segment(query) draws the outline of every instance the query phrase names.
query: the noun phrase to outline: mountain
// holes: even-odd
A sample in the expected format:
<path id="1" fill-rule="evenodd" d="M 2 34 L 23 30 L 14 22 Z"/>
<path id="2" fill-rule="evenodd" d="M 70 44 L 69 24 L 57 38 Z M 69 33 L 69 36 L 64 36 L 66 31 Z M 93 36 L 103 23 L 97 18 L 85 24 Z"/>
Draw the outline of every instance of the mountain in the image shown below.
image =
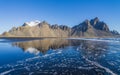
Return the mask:
<path id="1" fill-rule="evenodd" d="M 90 20 L 86 20 L 78 25 L 77 25 L 73 27 L 72 28 L 72 35 L 75 36 L 82 37 L 80 36 L 87 37 L 102 37 L 109 36 L 113 36 L 113 32 L 112 34 L 107 24 L 101 21 L 99 21 L 98 17 L 97 17 L 93 19 L 89 21 Z"/>
<path id="2" fill-rule="evenodd" d="M 56 25 L 58 24 L 52 25 L 49 24 L 45 21 L 41 21 L 43 22 L 37 23 L 36 22 L 34 23 L 32 22 L 32 24 L 34 24 L 36 25 L 32 25 L 31 26 L 31 22 L 30 23 L 25 23 L 21 26 L 16 28 L 17 27 L 14 27 L 10 30 L 7 32 L 5 32 L 1 35 L 6 36 L 17 37 L 15 36 L 20 37 L 68 37 L 69 35 L 70 30 L 71 32 L 71 28 L 65 25 Z"/>
<path id="3" fill-rule="evenodd" d="M 79 24 L 72 27 L 68 27 L 67 25 L 56 25 L 58 24 L 51 25 L 45 21 L 41 21 L 43 22 L 37 20 L 35 21 L 28 22 L 24 23 L 22 26 L 15 28 L 17 27 L 14 27 L 10 30 L 8 32 L 4 32 L 2 35 L 2 36 L 7 37 L 111 37 L 116 35 L 120 35 L 119 34 L 118 32 L 114 30 L 115 31 L 110 31 L 109 27 L 108 26 L 105 22 L 100 21 L 98 17 L 95 18 L 90 20 L 91 21 L 87 20 L 86 20 Z"/>

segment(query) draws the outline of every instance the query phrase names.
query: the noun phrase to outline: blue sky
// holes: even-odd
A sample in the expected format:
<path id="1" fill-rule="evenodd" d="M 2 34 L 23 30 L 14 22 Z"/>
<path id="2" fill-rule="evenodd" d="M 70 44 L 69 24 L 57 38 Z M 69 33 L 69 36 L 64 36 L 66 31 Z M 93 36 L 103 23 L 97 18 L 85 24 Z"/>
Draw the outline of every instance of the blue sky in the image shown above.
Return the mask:
<path id="1" fill-rule="evenodd" d="M 39 21 L 46 20 L 48 23 L 53 24 L 62 24 L 72 26 L 76 25 L 80 23 L 86 19 L 91 19 L 97 16 L 100 20 L 104 21 L 109 25 L 110 29 L 115 29 L 119 31 L 120 33 L 120 0 L 0 0 L 0 33 L 1 33 L 12 28 L 13 26 L 17 27 L 22 25 L 24 22 L 36 20 L 41 20 Z"/>

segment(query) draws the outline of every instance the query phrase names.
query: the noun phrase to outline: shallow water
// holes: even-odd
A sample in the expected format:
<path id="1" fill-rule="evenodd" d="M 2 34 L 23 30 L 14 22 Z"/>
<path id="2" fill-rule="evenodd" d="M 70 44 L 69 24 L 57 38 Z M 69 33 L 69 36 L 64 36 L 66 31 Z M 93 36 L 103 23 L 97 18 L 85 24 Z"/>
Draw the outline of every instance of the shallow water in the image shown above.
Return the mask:
<path id="1" fill-rule="evenodd" d="M 120 75 L 120 43 L 118 39 L 117 40 L 113 39 L 28 39 L 0 39 L 0 75 L 35 75 L 39 74 L 40 75 L 83 75 L 81 74 L 88 75 Z"/>

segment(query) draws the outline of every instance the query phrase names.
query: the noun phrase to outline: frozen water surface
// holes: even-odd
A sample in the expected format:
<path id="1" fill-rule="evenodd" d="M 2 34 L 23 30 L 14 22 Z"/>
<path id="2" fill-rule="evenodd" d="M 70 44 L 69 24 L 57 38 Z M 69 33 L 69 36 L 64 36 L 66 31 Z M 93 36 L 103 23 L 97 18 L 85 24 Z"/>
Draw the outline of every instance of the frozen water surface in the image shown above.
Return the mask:
<path id="1" fill-rule="evenodd" d="M 71 39 L 36 39 L 32 40 L 25 39 L 21 41 L 19 38 L 19 40 L 15 39 L 0 39 L 0 75 L 120 75 L 120 43 L 118 37 L 117 39 L 113 38 L 101 39 L 77 39 L 73 38 Z"/>

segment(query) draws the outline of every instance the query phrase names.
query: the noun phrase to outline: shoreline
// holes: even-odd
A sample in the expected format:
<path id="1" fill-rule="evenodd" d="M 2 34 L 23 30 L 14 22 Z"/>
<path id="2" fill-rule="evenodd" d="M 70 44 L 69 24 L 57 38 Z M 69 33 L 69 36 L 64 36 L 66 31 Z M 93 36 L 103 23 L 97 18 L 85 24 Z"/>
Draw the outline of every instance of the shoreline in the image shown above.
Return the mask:
<path id="1" fill-rule="evenodd" d="M 72 38 L 77 39 L 82 38 L 80 39 L 84 38 L 89 39 L 94 39 L 107 38 L 120 38 L 118 37 L 109 37 L 111 36 L 107 37 L 106 36 L 102 37 L 4 37 L 0 36 L 0 39 L 39 39 L 52 38 L 57 38 L 55 39 L 60 38 L 65 38 L 74 39 Z"/>

